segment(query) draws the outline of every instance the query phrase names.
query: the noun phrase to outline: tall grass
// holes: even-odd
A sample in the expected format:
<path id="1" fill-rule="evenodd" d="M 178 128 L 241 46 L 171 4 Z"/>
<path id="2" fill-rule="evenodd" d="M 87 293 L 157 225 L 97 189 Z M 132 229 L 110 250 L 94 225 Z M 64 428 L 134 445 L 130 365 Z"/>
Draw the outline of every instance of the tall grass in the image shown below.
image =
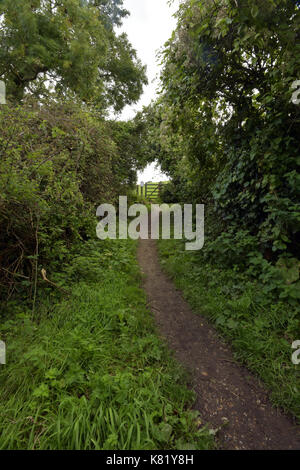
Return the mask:
<path id="1" fill-rule="evenodd" d="M 233 347 L 237 359 L 244 363 L 263 380 L 271 392 L 271 398 L 274 404 L 295 415 L 300 422 L 300 368 L 291 362 L 292 348 L 292 342 L 300 338 L 299 319 L 299 314 L 283 302 L 273 301 L 261 294 L 262 287 L 255 279 L 251 279 L 247 274 L 224 268 L 216 263 L 213 259 L 209 262 L 198 252 L 186 252 L 182 241 L 162 240 L 158 242 L 162 265 L 173 278 L 178 288 L 182 290 L 187 300 L 195 311 L 208 317 Z"/>
<path id="2" fill-rule="evenodd" d="M 0 337 L 7 342 L 7 366 L 0 366 L 1 395 L 0 400 L 0 449 L 114 449 L 118 450 L 147 449 L 208 449 L 213 445 L 208 429 L 200 424 L 196 413 L 190 410 L 194 395 L 186 387 L 183 373 L 171 357 L 156 333 L 143 291 L 140 287 L 140 278 L 135 255 L 136 244 L 131 241 L 88 242 L 70 266 L 65 266 L 63 274 L 54 276 L 53 280 L 70 291 L 70 295 L 59 299 L 50 288 L 37 305 L 35 319 L 25 307 L 15 305 L 15 316 L 7 314 L 0 327 Z"/>

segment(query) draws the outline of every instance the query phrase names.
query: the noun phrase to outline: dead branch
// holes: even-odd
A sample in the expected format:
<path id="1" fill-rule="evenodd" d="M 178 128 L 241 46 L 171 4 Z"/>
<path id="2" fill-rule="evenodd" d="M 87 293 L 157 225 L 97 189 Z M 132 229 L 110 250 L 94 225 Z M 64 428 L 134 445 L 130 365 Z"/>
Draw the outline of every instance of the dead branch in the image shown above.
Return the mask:
<path id="1" fill-rule="evenodd" d="M 59 290 L 68 295 L 70 295 L 72 294 L 68 291 L 67 291 L 56 284 L 48 279 L 47 276 L 46 270 L 42 268 L 41 273 L 44 281 L 48 283 L 54 287 L 58 288 Z"/>

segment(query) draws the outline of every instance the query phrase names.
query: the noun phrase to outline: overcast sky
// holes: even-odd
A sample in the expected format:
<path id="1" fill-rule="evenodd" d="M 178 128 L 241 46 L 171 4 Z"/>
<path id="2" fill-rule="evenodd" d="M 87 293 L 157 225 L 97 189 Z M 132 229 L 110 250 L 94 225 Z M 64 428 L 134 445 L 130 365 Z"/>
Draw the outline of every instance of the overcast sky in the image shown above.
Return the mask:
<path id="1" fill-rule="evenodd" d="M 165 43 L 170 37 L 176 25 L 176 21 L 172 16 L 176 10 L 180 0 L 175 0 L 171 6 L 168 5 L 168 0 L 124 0 L 124 7 L 131 13 L 129 17 L 125 19 L 123 25 L 119 30 L 126 32 L 131 43 L 137 51 L 139 57 L 144 65 L 147 65 L 147 73 L 149 84 L 145 87 L 143 95 L 138 103 L 134 105 L 126 107 L 121 115 L 121 119 L 126 120 L 134 117 L 137 111 L 141 110 L 144 105 L 150 104 L 151 100 L 155 99 L 158 86 L 157 78 L 160 68 L 156 56 L 157 52 Z M 139 182 L 144 181 L 162 181 L 168 179 L 158 171 L 155 170 L 155 164 L 148 167 L 144 173 L 139 175 Z"/>

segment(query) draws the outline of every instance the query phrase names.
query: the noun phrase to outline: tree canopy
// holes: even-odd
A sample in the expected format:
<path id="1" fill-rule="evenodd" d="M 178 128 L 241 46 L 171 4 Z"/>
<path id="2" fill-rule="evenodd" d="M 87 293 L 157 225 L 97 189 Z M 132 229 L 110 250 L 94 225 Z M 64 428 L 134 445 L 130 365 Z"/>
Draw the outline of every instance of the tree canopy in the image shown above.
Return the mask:
<path id="1" fill-rule="evenodd" d="M 1 27 L 0 36 L 1 45 L 0 56 L 0 77 L 7 83 L 7 97 L 19 102 L 23 97 L 26 90 L 39 97 L 48 92 L 51 81 L 56 90 L 63 94 L 70 94 L 87 103 L 92 103 L 104 108 L 112 105 L 118 112 L 126 105 L 137 101 L 147 80 L 145 70 L 125 34 L 118 35 L 114 27 L 121 24 L 121 19 L 129 13 L 122 7 L 123 0 L 95 0 L 91 1 L 77 0 L 23 0 L 16 9 L 15 0 L 3 0 L 0 4 Z"/>
<path id="2" fill-rule="evenodd" d="M 182 4 L 178 14 L 178 26 L 163 54 L 164 67 L 162 78 L 164 91 L 156 109 L 161 147 L 160 158 L 163 167 L 176 181 L 177 197 L 181 200 L 201 201 L 214 206 L 222 221 L 235 233 L 241 226 L 256 239 L 259 247 L 266 256 L 273 258 L 289 249 L 295 255 L 299 255 L 299 247 L 295 242 L 299 233 L 299 107 L 292 102 L 292 85 L 300 76 L 300 9 L 294 0 L 213 0 L 190 0 Z"/>

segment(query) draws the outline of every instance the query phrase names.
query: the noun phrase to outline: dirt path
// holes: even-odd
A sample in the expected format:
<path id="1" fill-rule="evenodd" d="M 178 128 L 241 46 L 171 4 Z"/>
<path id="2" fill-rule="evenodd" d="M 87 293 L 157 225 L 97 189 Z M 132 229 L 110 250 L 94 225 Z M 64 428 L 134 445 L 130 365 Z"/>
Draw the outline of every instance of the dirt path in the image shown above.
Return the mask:
<path id="1" fill-rule="evenodd" d="M 141 240 L 139 245 L 138 256 L 141 269 L 145 276 L 144 285 L 150 305 L 161 333 L 175 354 L 176 358 L 191 372 L 192 380 L 192 386 L 198 396 L 194 408 L 198 410 L 202 419 L 217 428 L 228 419 L 228 424 L 222 428 L 218 435 L 220 449 L 300 449 L 300 432 L 285 415 L 271 406 L 267 393 L 257 379 L 245 368 L 235 363 L 233 356 L 229 348 L 221 341 L 213 327 L 202 317 L 193 313 L 191 309 L 174 285 L 162 271 L 158 259 L 156 242 L 152 240 Z"/>

